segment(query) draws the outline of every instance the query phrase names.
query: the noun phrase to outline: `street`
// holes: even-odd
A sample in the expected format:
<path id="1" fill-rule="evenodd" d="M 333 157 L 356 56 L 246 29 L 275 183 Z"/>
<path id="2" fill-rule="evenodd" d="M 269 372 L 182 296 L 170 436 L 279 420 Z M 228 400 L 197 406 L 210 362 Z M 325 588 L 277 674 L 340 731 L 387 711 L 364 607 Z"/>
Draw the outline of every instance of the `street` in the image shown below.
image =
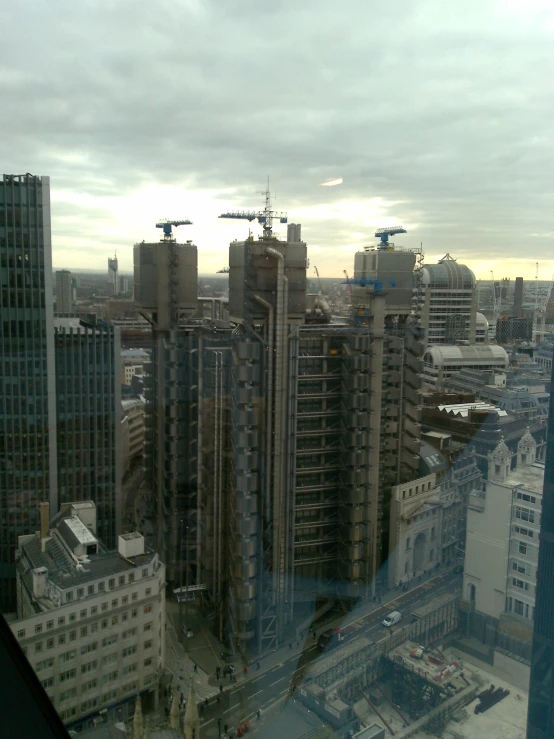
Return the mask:
<path id="1" fill-rule="evenodd" d="M 290 688 L 301 682 L 307 667 L 320 656 L 312 635 L 308 633 L 303 644 L 280 648 L 275 654 L 275 658 L 266 657 L 257 671 L 255 663 L 237 684 L 229 685 L 229 678 L 220 679 L 224 689 L 222 694 L 209 700 L 208 705 L 201 710 L 202 732 L 204 736 L 218 737 L 218 719 L 221 719 L 221 735 L 226 727 L 235 731 L 238 723 L 246 719 L 250 721 L 250 730 L 255 732 L 257 727 L 266 724 L 266 712 L 277 706 L 283 707 L 295 697 Z M 416 604 L 421 605 L 439 595 L 457 590 L 462 579 L 451 571 L 441 572 L 406 592 L 393 591 L 384 597 L 381 604 L 366 604 L 344 618 L 341 623 L 331 624 L 340 627 L 347 640 L 353 640 L 360 636 L 368 636 L 376 642 L 391 633 L 380 622 L 391 610 L 399 610 L 404 614 L 399 626 L 409 624 L 410 612 Z M 275 710 L 271 711 L 271 723 L 275 721 Z M 260 720 L 255 716 L 258 709 L 261 713 Z M 286 739 L 294 739 L 289 732 Z M 329 623 L 320 632 L 330 627 Z"/>

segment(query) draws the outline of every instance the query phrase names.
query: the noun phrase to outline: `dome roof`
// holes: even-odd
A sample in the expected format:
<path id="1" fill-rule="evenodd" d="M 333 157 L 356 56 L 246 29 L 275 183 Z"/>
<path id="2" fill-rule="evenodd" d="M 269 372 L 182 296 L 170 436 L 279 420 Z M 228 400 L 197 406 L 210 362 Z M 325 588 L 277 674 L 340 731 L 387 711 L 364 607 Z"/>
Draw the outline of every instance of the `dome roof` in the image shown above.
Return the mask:
<path id="1" fill-rule="evenodd" d="M 421 270 L 422 283 L 431 287 L 439 288 L 462 289 L 471 289 L 475 287 L 476 281 L 474 274 L 466 265 L 459 264 L 447 254 L 438 264 L 430 265 L 425 265 Z"/>

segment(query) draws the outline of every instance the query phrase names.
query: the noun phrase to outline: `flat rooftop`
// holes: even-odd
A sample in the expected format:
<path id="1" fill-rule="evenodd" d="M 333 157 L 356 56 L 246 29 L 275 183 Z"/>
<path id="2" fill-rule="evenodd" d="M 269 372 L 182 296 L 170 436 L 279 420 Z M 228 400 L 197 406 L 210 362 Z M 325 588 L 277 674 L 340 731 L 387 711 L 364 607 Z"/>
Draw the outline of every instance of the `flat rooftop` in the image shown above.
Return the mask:
<path id="1" fill-rule="evenodd" d="M 523 489 L 542 494 L 543 490 L 545 466 L 543 462 L 536 462 L 527 466 L 519 466 L 512 470 L 506 479 L 505 484 L 510 485 L 516 484 L 521 485 Z"/>

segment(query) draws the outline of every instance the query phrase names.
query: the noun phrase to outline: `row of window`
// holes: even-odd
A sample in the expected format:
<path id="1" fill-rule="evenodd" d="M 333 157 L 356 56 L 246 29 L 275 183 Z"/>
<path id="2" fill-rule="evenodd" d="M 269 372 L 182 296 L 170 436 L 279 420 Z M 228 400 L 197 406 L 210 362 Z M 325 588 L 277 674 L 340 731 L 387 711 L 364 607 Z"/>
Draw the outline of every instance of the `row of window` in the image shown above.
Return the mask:
<path id="1" fill-rule="evenodd" d="M 78 706 L 73 706 L 59 711 L 60 718 L 66 722 L 75 717 L 78 712 L 85 713 L 94 709 L 102 705 L 108 704 L 114 701 L 122 695 L 132 693 L 136 693 L 138 689 L 138 681 L 134 680 L 119 688 L 113 688 L 100 697 L 96 697 L 86 700 L 80 704 L 80 711 Z M 149 684 L 154 681 L 155 676 L 151 675 L 144 680 L 145 685 Z"/>
<path id="2" fill-rule="evenodd" d="M 111 619 L 104 619 L 100 622 L 93 623 L 90 627 L 90 633 L 97 633 L 100 624 L 102 630 L 118 625 L 119 621 L 119 616 L 111 616 Z M 51 638 L 42 643 L 42 641 L 35 643 L 34 648 L 35 653 L 41 653 L 45 647 L 46 651 L 55 647 L 55 640 Z M 71 650 L 60 655 L 59 658 L 60 662 L 67 661 L 74 658 L 75 654 L 75 650 Z M 137 628 L 134 627 L 122 632 L 122 639 L 124 640 L 137 634 Z M 80 648 L 81 655 L 94 650 L 97 642 L 93 642 Z M 118 638 L 118 634 L 112 634 L 102 640 L 102 645 L 114 643 Z M 57 641 L 57 645 L 62 647 L 66 642 L 66 634 L 60 634 Z M 76 641 L 78 632 L 74 631 L 69 632 L 69 642 Z M 152 622 L 147 622 L 143 627 L 144 633 L 152 630 Z M 86 637 L 88 632 L 88 626 L 81 628 L 81 637 Z M 152 609 L 151 604 L 143 607 L 144 613 L 149 613 Z M 121 614 L 122 623 L 127 621 L 129 612 Z M 133 619 L 139 614 L 137 608 L 130 612 Z"/>
<path id="3" fill-rule="evenodd" d="M 124 677 L 137 671 L 138 663 L 134 663 L 130 665 L 123 666 L 120 671 L 116 670 L 111 672 L 106 676 L 105 681 L 112 682 L 118 679 L 118 676 Z M 98 687 L 98 678 L 93 678 L 82 684 L 80 690 L 82 694 Z M 59 683 L 70 681 L 76 677 L 76 670 L 72 669 L 63 673 L 59 677 Z M 78 687 L 74 686 L 66 691 L 60 692 L 60 700 L 64 700 L 77 694 Z M 53 676 L 44 679 L 40 682 L 45 689 L 50 689 L 54 687 L 57 679 Z M 143 660 L 144 669 L 152 666 L 153 662 L 153 658 L 149 657 Z M 117 654 L 109 656 L 117 658 Z M 85 674 L 82 668 L 81 674 Z"/>
<path id="4" fill-rule="evenodd" d="M 34 633 L 39 634 L 43 632 L 43 623 L 35 624 Z M 62 616 L 57 619 L 57 627 L 65 626 L 66 621 L 66 617 Z M 77 621 L 77 612 L 69 613 L 68 620 L 71 623 Z M 17 639 L 23 639 L 26 635 L 26 629 L 21 629 L 17 631 Z M 46 621 L 46 629 L 49 630 L 53 629 L 55 624 L 54 619 Z M 88 617 L 88 609 L 82 609 L 79 614 L 80 619 L 84 619 Z M 110 608 L 115 609 L 119 607 L 119 599 L 112 599 Z M 105 612 L 109 610 L 110 605 L 107 601 L 101 604 L 101 611 Z M 98 612 L 98 606 L 92 606 L 90 609 L 90 616 L 95 616 Z M 122 596 L 121 605 L 126 605 L 129 601 L 129 596 Z M 150 597 L 152 594 L 152 588 L 146 588 L 145 593 L 145 597 Z M 138 598 L 138 592 L 132 592 L 131 601 L 136 601 Z M 86 636 L 86 627 L 81 627 L 81 636 Z M 147 606 L 144 607 L 144 613 L 150 612 L 152 609 L 151 604 L 147 611 Z M 137 613 L 136 608 L 132 612 L 132 617 L 136 617 Z M 126 621 L 126 618 L 121 619 Z"/>

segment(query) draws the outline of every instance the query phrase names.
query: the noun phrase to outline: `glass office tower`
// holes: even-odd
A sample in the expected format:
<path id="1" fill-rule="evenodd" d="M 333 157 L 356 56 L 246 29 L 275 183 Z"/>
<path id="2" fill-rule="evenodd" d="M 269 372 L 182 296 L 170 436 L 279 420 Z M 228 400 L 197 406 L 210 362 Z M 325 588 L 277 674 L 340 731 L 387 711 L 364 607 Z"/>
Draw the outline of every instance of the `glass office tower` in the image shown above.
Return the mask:
<path id="1" fill-rule="evenodd" d="M 56 492 L 57 488 L 52 265 L 50 223 L 50 192 L 49 177 L 25 175 L 3 175 L 0 185 L 0 524 L 0 610 L 10 610 L 15 602 L 15 580 L 14 557 L 18 536 L 39 529 L 38 513 L 39 502 L 49 500 L 53 510 L 57 508 Z"/>
<path id="2" fill-rule="evenodd" d="M 534 627 L 529 696 L 527 735 L 528 739 L 549 739 L 554 736 L 554 394 L 551 392 L 547 432 L 547 441 L 540 534 L 540 544 L 534 619 Z M 554 363 L 552 376 L 554 380 Z"/>

